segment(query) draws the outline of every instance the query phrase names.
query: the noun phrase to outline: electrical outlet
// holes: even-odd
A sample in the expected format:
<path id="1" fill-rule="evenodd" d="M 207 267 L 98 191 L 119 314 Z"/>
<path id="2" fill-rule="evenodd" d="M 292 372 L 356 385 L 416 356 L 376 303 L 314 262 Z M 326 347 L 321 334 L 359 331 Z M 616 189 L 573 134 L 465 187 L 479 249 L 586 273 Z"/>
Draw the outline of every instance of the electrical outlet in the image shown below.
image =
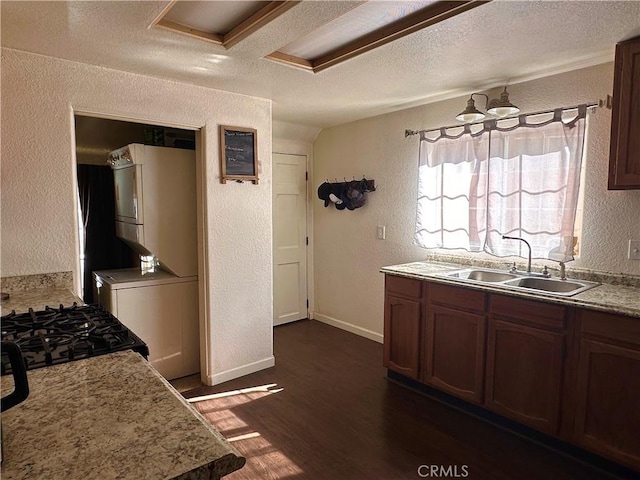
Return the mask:
<path id="1" fill-rule="evenodd" d="M 383 240 L 386 238 L 386 226 L 382 226 L 380 225 L 378 226 L 377 227 L 377 238 Z"/>
<path id="2" fill-rule="evenodd" d="M 640 241 L 636 240 L 629 240 L 628 257 L 631 260 L 640 260 Z"/>

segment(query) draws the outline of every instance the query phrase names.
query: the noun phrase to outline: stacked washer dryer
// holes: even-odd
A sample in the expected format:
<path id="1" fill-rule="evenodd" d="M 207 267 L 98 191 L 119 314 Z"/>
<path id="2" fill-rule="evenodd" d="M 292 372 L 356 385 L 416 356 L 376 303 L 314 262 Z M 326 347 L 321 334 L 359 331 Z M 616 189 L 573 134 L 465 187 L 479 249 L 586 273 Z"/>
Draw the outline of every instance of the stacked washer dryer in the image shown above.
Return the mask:
<path id="1" fill-rule="evenodd" d="M 108 162 L 112 167 L 114 175 L 116 206 L 116 234 L 133 248 L 141 257 L 141 268 L 101 271 L 94 272 L 94 300 L 102 305 L 142 339 L 149 346 L 149 362 L 168 380 L 196 373 L 200 370 L 200 353 L 198 302 L 195 151 L 191 150 L 131 144 L 110 153 Z"/>

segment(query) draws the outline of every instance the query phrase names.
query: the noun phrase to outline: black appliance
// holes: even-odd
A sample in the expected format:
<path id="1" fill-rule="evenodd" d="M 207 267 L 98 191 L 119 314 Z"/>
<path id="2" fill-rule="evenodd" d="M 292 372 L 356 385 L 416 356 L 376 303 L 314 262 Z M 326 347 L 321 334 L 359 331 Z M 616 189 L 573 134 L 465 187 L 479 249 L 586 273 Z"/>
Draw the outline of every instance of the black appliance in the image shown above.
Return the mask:
<path id="1" fill-rule="evenodd" d="M 75 303 L 70 308 L 61 305 L 57 308 L 46 307 L 41 312 L 31 309 L 27 312 L 18 314 L 13 311 L 9 314 L 1 317 L 1 342 L 13 342 L 20 348 L 27 370 L 31 370 L 43 367 L 124 350 L 132 349 L 147 358 L 149 353 L 147 345 L 110 313 L 100 305 L 87 305 L 79 306 Z M 1 375 L 12 373 L 12 364 L 7 353 L 3 351 L 1 358 Z"/>

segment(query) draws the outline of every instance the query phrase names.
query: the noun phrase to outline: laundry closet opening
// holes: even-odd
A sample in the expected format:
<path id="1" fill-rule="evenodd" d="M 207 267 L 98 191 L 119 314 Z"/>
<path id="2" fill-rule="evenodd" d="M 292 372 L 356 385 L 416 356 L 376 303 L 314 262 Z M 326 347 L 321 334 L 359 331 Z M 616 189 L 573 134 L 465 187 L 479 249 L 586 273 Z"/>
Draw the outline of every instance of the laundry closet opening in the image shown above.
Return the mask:
<path id="1" fill-rule="evenodd" d="M 146 342 L 150 349 L 149 362 L 168 380 L 200 372 L 200 359 L 197 214 L 196 145 L 197 131 L 80 115 L 74 115 L 76 139 L 79 261 L 83 301 L 100 304 Z"/>

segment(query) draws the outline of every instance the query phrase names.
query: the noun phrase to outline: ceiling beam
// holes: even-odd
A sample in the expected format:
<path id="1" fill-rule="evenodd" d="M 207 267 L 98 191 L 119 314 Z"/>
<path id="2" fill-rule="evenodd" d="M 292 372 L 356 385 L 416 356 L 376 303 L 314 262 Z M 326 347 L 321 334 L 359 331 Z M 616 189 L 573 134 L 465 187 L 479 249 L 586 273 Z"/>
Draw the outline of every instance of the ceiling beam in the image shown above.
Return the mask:
<path id="1" fill-rule="evenodd" d="M 160 19 L 155 25 L 155 27 L 161 28 L 186 35 L 209 42 L 220 45 L 223 44 L 223 37 L 217 34 L 212 33 L 199 30 L 183 25 L 179 23 L 164 19 Z"/>
<path id="2" fill-rule="evenodd" d="M 310 61 L 302 58 L 276 51 L 264 57 L 266 58 L 275 61 L 293 66 L 304 69 L 310 71 L 314 71 L 313 63 Z"/>
<path id="3" fill-rule="evenodd" d="M 302 0 L 290 0 L 272 1 L 255 13 L 234 27 L 228 32 L 224 33 L 210 32 L 196 29 L 172 20 L 168 20 L 164 18 L 176 4 L 178 0 L 172 0 L 167 5 L 156 17 L 148 28 L 156 27 L 187 35 L 198 39 L 217 44 L 222 45 L 227 49 L 238 43 L 299 3 Z"/>
<path id="4" fill-rule="evenodd" d="M 260 10 L 245 20 L 223 36 L 223 40 L 222 44 L 228 49 L 253 33 L 298 4 L 302 0 L 286 0 L 284 1 L 272 1 Z"/>
<path id="5" fill-rule="evenodd" d="M 452 17 L 476 7 L 490 2 L 492 0 L 466 0 L 462 1 L 439 1 L 416 12 L 354 40 L 320 57 L 313 59 L 306 59 L 285 54 L 278 51 L 268 54 L 266 58 L 317 73 L 328 68 L 361 54 Z"/>

